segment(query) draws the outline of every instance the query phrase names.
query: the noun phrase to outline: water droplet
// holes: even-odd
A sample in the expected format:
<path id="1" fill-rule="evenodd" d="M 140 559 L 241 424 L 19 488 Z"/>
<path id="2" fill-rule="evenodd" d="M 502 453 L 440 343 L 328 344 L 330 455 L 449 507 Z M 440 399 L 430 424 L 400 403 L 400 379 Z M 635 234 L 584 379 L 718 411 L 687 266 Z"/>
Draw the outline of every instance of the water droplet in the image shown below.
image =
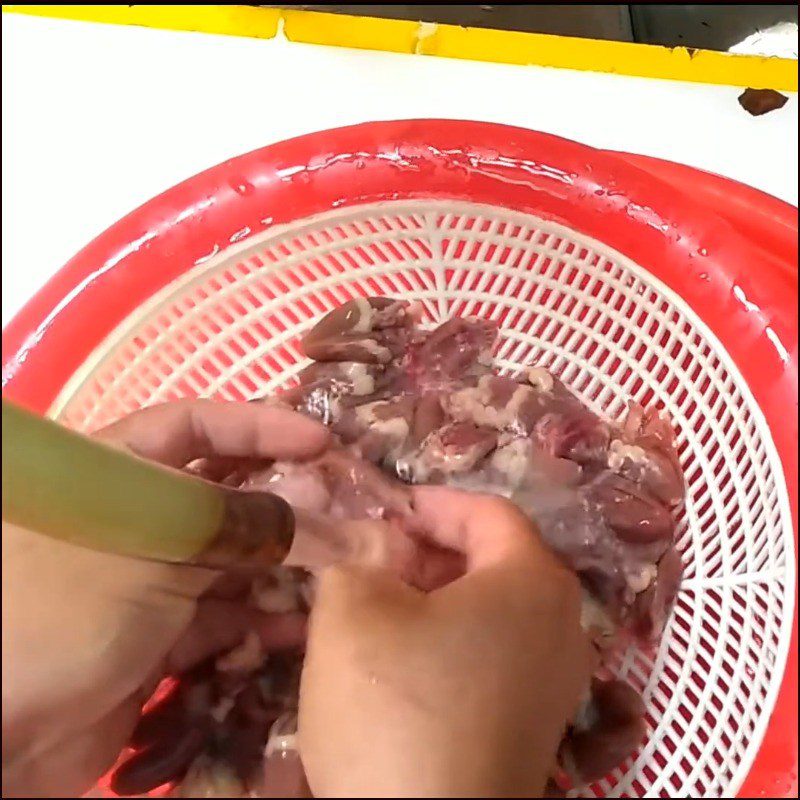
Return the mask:
<path id="1" fill-rule="evenodd" d="M 362 159 L 358 159 L 355 163 L 355 168 L 359 170 L 364 169 L 366 165 L 365 161 Z"/>
<path id="2" fill-rule="evenodd" d="M 231 235 L 229 240 L 231 244 L 239 241 L 245 238 L 250 234 L 251 230 L 249 227 L 245 226 L 245 227 L 237 231 Z"/>
<path id="3" fill-rule="evenodd" d="M 255 189 L 254 185 L 244 179 L 240 178 L 234 180 L 231 184 L 234 191 L 241 196 L 245 196 L 251 194 Z"/>
<path id="4" fill-rule="evenodd" d="M 708 255 L 708 252 L 706 248 L 699 248 L 697 252 L 697 255 L 704 257 Z"/>
<path id="5" fill-rule="evenodd" d="M 749 300 L 741 286 L 735 285 L 732 290 L 733 294 L 737 299 L 745 308 L 749 312 L 757 312 L 760 310 L 757 305 Z"/>
<path id="6" fill-rule="evenodd" d="M 194 263 L 194 266 L 198 266 L 206 262 L 221 251 L 219 245 L 215 244 L 211 251 L 197 259 Z"/>
<path id="7" fill-rule="evenodd" d="M 709 279 L 709 274 L 706 272 L 702 272 L 699 274 L 699 278 L 704 281 L 708 281 Z"/>
<path id="8" fill-rule="evenodd" d="M 268 226 L 272 225 L 274 220 L 272 216 L 268 216 L 260 220 L 263 226 Z"/>
<path id="9" fill-rule="evenodd" d="M 602 189 L 596 189 L 595 191 L 594 189 L 594 194 L 598 196 L 603 196 L 607 193 Z"/>
<path id="10" fill-rule="evenodd" d="M 755 679 L 755 671 L 750 666 L 746 666 L 748 667 L 745 667 L 745 672 L 747 676 L 751 679 Z"/>
<path id="11" fill-rule="evenodd" d="M 763 639 L 757 635 L 753 635 L 753 640 L 757 647 L 759 647 L 763 646 Z"/>

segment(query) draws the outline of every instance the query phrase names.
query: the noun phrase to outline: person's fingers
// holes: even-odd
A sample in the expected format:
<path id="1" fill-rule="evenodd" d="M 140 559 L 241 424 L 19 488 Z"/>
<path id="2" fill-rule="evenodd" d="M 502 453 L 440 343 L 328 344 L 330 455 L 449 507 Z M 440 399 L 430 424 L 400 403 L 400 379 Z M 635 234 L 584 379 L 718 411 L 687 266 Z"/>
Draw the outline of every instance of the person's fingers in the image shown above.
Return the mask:
<path id="1" fill-rule="evenodd" d="M 267 614 L 260 612 L 254 622 L 253 629 L 258 635 L 262 648 L 266 651 L 289 650 L 300 647 L 304 644 L 306 638 L 307 624 L 307 614 L 300 612 L 291 612 L 276 614 Z"/>
<path id="2" fill-rule="evenodd" d="M 299 754 L 295 751 L 286 751 L 270 755 L 264 760 L 264 774 L 260 788 L 259 796 L 269 798 L 313 798 L 312 794 L 308 784 Z"/>
<path id="3" fill-rule="evenodd" d="M 327 642 L 328 649 L 339 647 L 339 635 L 366 636 L 375 626 L 393 628 L 408 614 L 419 612 L 423 607 L 425 594 L 403 582 L 385 568 L 352 564 L 332 567 L 324 570 L 319 574 L 315 589 L 315 599 L 309 621 L 309 648 L 314 640 Z"/>
<path id="4" fill-rule="evenodd" d="M 466 570 L 466 558 L 464 554 L 422 541 L 418 541 L 416 546 L 414 555 L 400 576 L 407 584 L 426 592 L 434 591 L 463 576 Z"/>
<path id="5" fill-rule="evenodd" d="M 222 574 L 208 589 L 203 595 L 203 599 L 212 599 L 245 602 L 250 597 L 253 585 L 253 579 L 252 575 L 233 572 Z"/>
<path id="6" fill-rule="evenodd" d="M 163 404 L 143 409 L 97 432 L 98 437 L 113 444 L 122 445 L 141 456 L 170 466 L 181 467 L 196 459 L 218 456 L 301 460 L 316 455 L 328 445 L 329 433 L 321 424 L 283 407 L 259 403 L 216 402 L 208 400 L 188 400 Z"/>
<path id="7" fill-rule="evenodd" d="M 435 486 L 418 486 L 412 488 L 412 501 L 418 525 L 435 545 L 465 555 L 467 572 L 497 563 L 523 548 L 545 550 L 539 540 L 538 533 L 533 524 L 512 502 L 500 497 Z"/>
<path id="8" fill-rule="evenodd" d="M 210 598 L 199 601 L 195 618 L 188 628 L 175 644 L 167 657 L 165 668 L 166 674 L 181 674 L 210 657 L 225 652 L 239 645 L 251 631 L 257 634 L 260 647 L 263 652 L 301 647 L 305 640 L 306 626 L 306 615 L 299 612 L 268 614 L 238 602 Z"/>

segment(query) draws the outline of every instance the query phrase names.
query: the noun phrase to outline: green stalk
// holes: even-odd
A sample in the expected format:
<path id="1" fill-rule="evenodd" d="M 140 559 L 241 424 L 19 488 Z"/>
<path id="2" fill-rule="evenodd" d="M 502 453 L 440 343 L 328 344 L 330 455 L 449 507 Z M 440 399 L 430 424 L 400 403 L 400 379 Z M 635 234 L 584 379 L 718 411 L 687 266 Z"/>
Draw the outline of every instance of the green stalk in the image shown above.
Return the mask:
<path id="1" fill-rule="evenodd" d="M 71 431 L 51 421 L 38 417 L 2 400 L 2 512 L 4 520 L 25 528 L 75 544 L 125 555 L 172 561 L 189 561 L 211 543 L 220 527 L 224 511 L 224 496 L 219 487 L 160 466 Z"/>

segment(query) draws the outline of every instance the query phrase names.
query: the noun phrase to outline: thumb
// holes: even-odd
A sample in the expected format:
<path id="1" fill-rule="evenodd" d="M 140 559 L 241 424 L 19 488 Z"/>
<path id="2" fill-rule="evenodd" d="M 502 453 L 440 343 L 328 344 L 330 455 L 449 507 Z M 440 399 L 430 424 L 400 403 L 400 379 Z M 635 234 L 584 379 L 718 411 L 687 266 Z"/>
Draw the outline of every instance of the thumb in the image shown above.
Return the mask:
<path id="1" fill-rule="evenodd" d="M 469 492 L 438 486 L 418 486 L 412 488 L 412 501 L 418 527 L 436 546 L 463 554 L 466 560 L 466 569 L 468 573 L 501 563 L 524 555 L 551 560 L 550 552 L 541 541 L 534 523 L 512 502 L 499 496 Z"/>

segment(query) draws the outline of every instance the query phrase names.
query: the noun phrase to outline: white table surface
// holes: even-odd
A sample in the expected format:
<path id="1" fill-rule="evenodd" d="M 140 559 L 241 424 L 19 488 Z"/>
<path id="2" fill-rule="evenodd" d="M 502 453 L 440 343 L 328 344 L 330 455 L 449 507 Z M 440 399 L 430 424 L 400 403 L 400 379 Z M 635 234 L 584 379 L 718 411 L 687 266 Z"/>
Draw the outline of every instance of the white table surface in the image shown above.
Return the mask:
<path id="1" fill-rule="evenodd" d="M 596 146 L 657 156 L 723 174 L 797 204 L 798 107 L 795 93 L 783 109 L 758 118 L 747 115 L 735 101 L 741 89 L 546 68 L 492 64 L 289 43 L 285 39 L 261 40 L 66 21 L 2 14 L 2 209 L 2 325 L 80 248 L 124 214 L 170 186 L 229 157 L 297 134 L 370 120 L 429 117 L 466 118 L 512 124 L 547 131 Z"/>

